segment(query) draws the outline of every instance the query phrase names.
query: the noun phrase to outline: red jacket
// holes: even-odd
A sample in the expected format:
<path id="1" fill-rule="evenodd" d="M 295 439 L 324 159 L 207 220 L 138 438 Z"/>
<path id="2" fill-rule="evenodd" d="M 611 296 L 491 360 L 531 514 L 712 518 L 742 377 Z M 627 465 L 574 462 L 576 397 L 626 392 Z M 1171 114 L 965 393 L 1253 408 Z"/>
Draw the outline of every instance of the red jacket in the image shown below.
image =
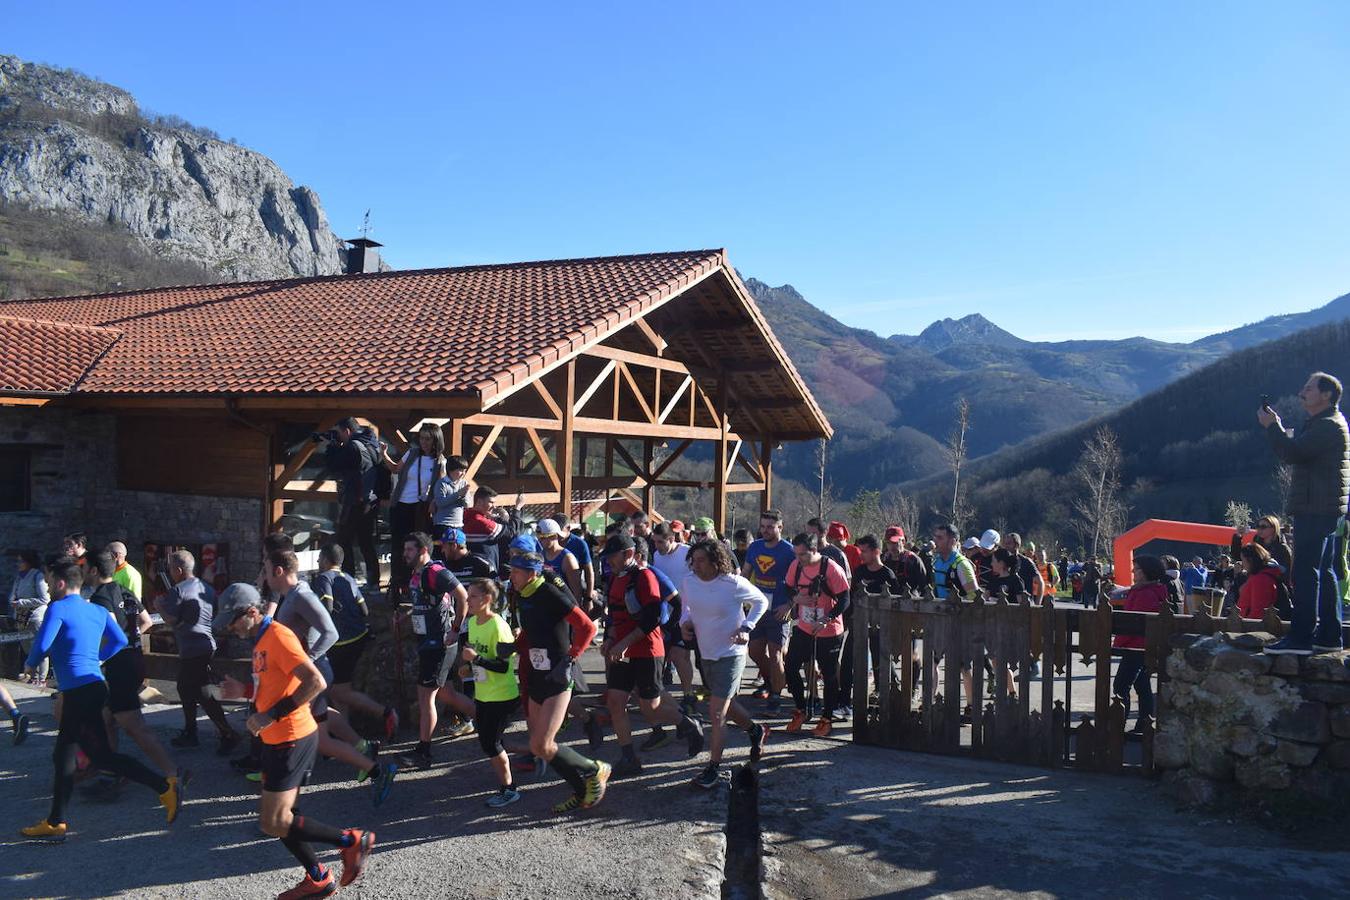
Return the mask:
<path id="1" fill-rule="evenodd" d="M 1277 586 L 1280 576 L 1279 563 L 1272 562 L 1265 567 L 1250 575 L 1243 584 L 1240 590 L 1238 604 L 1240 615 L 1246 619 L 1261 619 L 1268 608 L 1275 604 L 1277 597 Z"/>
<path id="2" fill-rule="evenodd" d="M 1164 583 L 1149 583 L 1131 586 L 1125 597 L 1123 607 L 1124 611 L 1159 613 L 1167 601 L 1167 589 Z M 1119 649 L 1140 650 L 1146 649 L 1146 638 L 1141 635 L 1115 635 L 1112 646 Z"/>

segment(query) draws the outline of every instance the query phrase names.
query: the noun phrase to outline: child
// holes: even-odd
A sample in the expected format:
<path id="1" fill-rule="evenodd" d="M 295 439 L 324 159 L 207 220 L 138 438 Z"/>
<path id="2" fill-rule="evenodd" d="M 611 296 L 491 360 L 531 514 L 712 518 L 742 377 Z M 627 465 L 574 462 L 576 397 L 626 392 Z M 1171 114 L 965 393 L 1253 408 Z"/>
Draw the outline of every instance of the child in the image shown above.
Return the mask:
<path id="1" fill-rule="evenodd" d="M 432 488 L 429 501 L 431 518 L 433 525 L 433 536 L 439 542 L 450 528 L 463 529 L 463 516 L 468 490 L 468 481 L 465 476 L 469 464 L 461 456 L 452 456 L 447 461 L 447 470 L 445 475 L 436 481 Z"/>
<path id="2" fill-rule="evenodd" d="M 498 585 L 490 579 L 480 579 L 471 583 L 466 591 L 469 617 L 468 643 L 460 653 L 464 663 L 459 673 L 463 679 L 474 683 L 474 716 L 480 745 L 489 759 L 500 786 L 500 791 L 485 802 L 488 807 L 498 809 L 518 801 L 522 795 L 514 788 L 508 757 L 502 743 L 502 735 L 519 707 L 519 687 L 515 671 L 515 639 L 506 621 L 493 610 L 501 594 Z"/>

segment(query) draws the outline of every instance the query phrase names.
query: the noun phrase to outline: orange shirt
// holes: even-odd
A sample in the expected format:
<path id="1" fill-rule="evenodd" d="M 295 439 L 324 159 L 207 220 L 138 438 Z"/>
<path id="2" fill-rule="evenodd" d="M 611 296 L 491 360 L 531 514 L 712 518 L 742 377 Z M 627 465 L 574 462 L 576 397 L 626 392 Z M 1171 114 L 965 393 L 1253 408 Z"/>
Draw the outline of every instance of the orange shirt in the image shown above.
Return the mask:
<path id="1" fill-rule="evenodd" d="M 268 619 L 255 644 L 253 654 L 254 699 L 257 710 L 263 714 L 284 697 L 298 690 L 301 681 L 291 673 L 301 664 L 309 661 L 309 656 L 294 632 L 280 623 Z M 308 703 L 299 706 L 287 715 L 263 729 L 259 736 L 264 743 L 273 745 L 294 741 L 313 733 L 317 727 Z"/>

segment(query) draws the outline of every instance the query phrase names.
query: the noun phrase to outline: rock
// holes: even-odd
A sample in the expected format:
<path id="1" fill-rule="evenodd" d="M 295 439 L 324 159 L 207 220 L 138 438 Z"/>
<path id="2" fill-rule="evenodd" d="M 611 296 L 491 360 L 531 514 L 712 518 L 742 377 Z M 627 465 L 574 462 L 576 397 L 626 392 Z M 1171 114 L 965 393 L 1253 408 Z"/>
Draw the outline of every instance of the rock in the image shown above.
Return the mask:
<path id="1" fill-rule="evenodd" d="M 1289 767 L 1274 757 L 1261 757 L 1254 759 L 1243 759 L 1238 761 L 1234 770 L 1234 776 L 1240 785 L 1251 790 L 1280 790 L 1289 787 L 1292 778 Z"/>
<path id="2" fill-rule="evenodd" d="M 1306 676 L 1310 678 L 1338 682 L 1350 682 L 1350 670 L 1347 666 L 1347 654 L 1343 651 L 1338 653 L 1320 654 L 1307 658 L 1305 665 Z"/>
<path id="3" fill-rule="evenodd" d="M 1175 633 L 1170 636 L 1169 641 L 1169 646 L 1175 650 L 1183 650 L 1193 645 L 1206 636 L 1196 634 L 1186 633 Z"/>
<path id="4" fill-rule="evenodd" d="M 1275 753 L 1275 757 L 1288 765 L 1296 767 L 1306 767 L 1312 765 L 1320 749 L 1318 746 L 1288 741 L 1279 741 Z"/>
<path id="5" fill-rule="evenodd" d="M 1236 725 L 1229 729 L 1226 738 L 1226 742 L 1230 751 L 1244 757 L 1252 757 L 1271 753 L 1277 747 L 1277 740 L 1271 736 L 1246 725 Z"/>
<path id="6" fill-rule="evenodd" d="M 1267 632 L 1227 632 L 1222 635 L 1226 643 L 1235 648 L 1248 651 L 1261 651 L 1266 644 L 1276 640 L 1275 636 Z"/>
<path id="7" fill-rule="evenodd" d="M 1217 636 L 1211 635 L 1202 638 L 1183 651 L 1186 662 L 1190 667 L 1199 670 L 1208 669 L 1215 654 L 1225 646 L 1221 638 Z"/>
<path id="8" fill-rule="evenodd" d="M 1276 657 L 1271 670 L 1273 674 L 1292 677 L 1298 675 L 1300 671 L 1300 658 L 1296 656 L 1284 655 Z"/>
<path id="9" fill-rule="evenodd" d="M 1181 651 L 1174 651 L 1167 659 L 1166 666 L 1169 677 L 1178 681 L 1194 683 L 1200 681 L 1204 674 L 1188 665 L 1184 656 Z"/>
<path id="10" fill-rule="evenodd" d="M 1190 766 L 1199 774 L 1211 779 L 1228 780 L 1232 778 L 1234 773 L 1234 758 L 1226 753 L 1222 747 L 1209 743 L 1192 743 L 1189 749 Z"/>
<path id="11" fill-rule="evenodd" d="M 1350 769 L 1350 741 L 1336 741 L 1327 747 L 1323 755 L 1324 761 L 1333 768 L 1340 769 Z"/>
<path id="12" fill-rule="evenodd" d="M 1332 734 L 1340 738 L 1350 738 L 1350 706 L 1341 706 L 1332 710 L 1329 716 L 1329 723 Z"/>
<path id="13" fill-rule="evenodd" d="M 30 63 L 0 54 L 0 106 L 8 114 L 0 125 L 0 200 L 96 222 L 120 224 L 156 254 L 200 263 L 233 280 L 338 274 L 343 268 L 343 252 L 314 191 L 295 185 L 277 165 L 264 156 L 181 122 L 151 121 L 139 111 L 130 93 L 75 73 Z"/>
<path id="14" fill-rule="evenodd" d="M 1300 695 L 1305 699 L 1330 704 L 1350 704 L 1350 684 L 1323 682 L 1306 682 L 1298 685 Z"/>
<path id="15" fill-rule="evenodd" d="M 1263 675 L 1270 671 L 1274 658 L 1258 652 L 1254 653 L 1234 646 L 1223 645 L 1215 652 L 1210 663 L 1211 670 L 1236 674 Z"/>
<path id="16" fill-rule="evenodd" d="M 1186 769 L 1167 772 L 1163 778 L 1164 789 L 1182 805 L 1189 807 L 1201 807 L 1213 804 L 1218 794 L 1219 786 L 1213 781 Z"/>
<path id="17" fill-rule="evenodd" d="M 1184 734 L 1179 728 L 1170 727 L 1155 734 L 1153 749 L 1155 766 L 1164 769 L 1180 769 L 1188 763 L 1188 749 Z"/>
<path id="18" fill-rule="evenodd" d="M 1331 737 L 1327 707 L 1321 703 L 1304 701 L 1277 714 L 1266 729 L 1271 734 L 1279 738 L 1317 744 L 1326 743 Z"/>

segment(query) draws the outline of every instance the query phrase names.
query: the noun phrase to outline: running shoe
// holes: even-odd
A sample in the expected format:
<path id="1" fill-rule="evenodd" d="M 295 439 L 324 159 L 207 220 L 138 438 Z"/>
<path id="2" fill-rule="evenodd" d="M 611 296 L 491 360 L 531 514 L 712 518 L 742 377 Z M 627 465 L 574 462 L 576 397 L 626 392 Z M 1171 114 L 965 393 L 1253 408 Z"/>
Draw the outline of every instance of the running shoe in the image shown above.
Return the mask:
<path id="1" fill-rule="evenodd" d="M 697 700 L 693 694 L 684 694 L 679 705 L 681 712 L 685 715 L 691 717 L 695 715 Z"/>
<path id="2" fill-rule="evenodd" d="M 164 793 L 159 794 L 159 801 L 165 810 L 167 824 L 171 824 L 176 820 L 181 806 L 182 800 L 180 785 L 176 777 L 171 777 L 167 779 L 168 787 Z"/>
<path id="3" fill-rule="evenodd" d="M 651 731 L 648 737 L 639 748 L 644 753 L 659 749 L 671 743 L 675 738 L 665 729 L 658 726 Z"/>
<path id="4" fill-rule="evenodd" d="M 315 881 L 307 872 L 299 884 L 295 887 L 278 895 L 277 900 L 302 900 L 302 898 L 314 898 L 330 896 L 337 891 L 337 885 L 330 870 L 326 870 L 322 879 Z"/>
<path id="5" fill-rule="evenodd" d="M 343 866 L 340 882 L 341 886 L 347 886 L 354 882 L 362 873 L 368 858 L 375 844 L 376 836 L 373 831 L 364 831 L 356 829 L 348 829 L 343 834 L 350 834 L 354 839 L 351 846 L 340 849 Z"/>
<path id="6" fill-rule="evenodd" d="M 470 720 L 463 720 L 453 724 L 447 729 L 448 735 L 453 738 L 469 735 L 475 733 L 475 724 Z"/>
<path id="7" fill-rule="evenodd" d="M 770 695 L 769 689 L 766 685 L 762 684 L 751 693 L 752 698 L 759 700 L 765 700 L 769 699 Z"/>
<path id="8" fill-rule="evenodd" d="M 832 721 L 828 713 L 820 716 L 812 731 L 816 737 L 826 737 L 831 733 L 832 727 Z"/>
<path id="9" fill-rule="evenodd" d="M 67 823 L 53 826 L 44 819 L 36 824 L 21 829 L 21 834 L 30 839 L 52 842 L 62 842 L 66 839 L 67 829 Z"/>
<path id="10" fill-rule="evenodd" d="M 607 783 L 613 773 L 613 769 L 609 764 L 602 762 L 597 762 L 597 770 L 585 779 L 584 792 L 581 803 L 582 809 L 590 809 L 597 805 L 605 795 Z"/>
<path id="11" fill-rule="evenodd" d="M 631 777 L 640 774 L 643 770 L 643 766 L 636 756 L 621 758 L 611 769 L 613 775 L 622 778 Z"/>
<path id="12" fill-rule="evenodd" d="M 582 807 L 582 796 L 574 793 L 564 800 L 556 804 L 552 808 L 553 814 L 562 814 L 576 810 Z"/>
<path id="13" fill-rule="evenodd" d="M 26 715 L 20 715 L 12 719 L 13 729 L 13 745 L 21 745 L 27 738 L 30 726 L 30 718 Z"/>
<path id="14" fill-rule="evenodd" d="M 748 732 L 750 743 L 750 763 L 758 763 L 762 756 L 763 747 L 768 737 L 769 727 L 760 723 L 753 723 Z"/>
<path id="15" fill-rule="evenodd" d="M 190 732 L 183 730 L 176 736 L 169 741 L 171 746 L 178 749 L 183 749 L 196 748 L 200 746 L 198 736 L 196 732 Z"/>
<path id="16" fill-rule="evenodd" d="M 582 729 L 588 742 L 590 749 L 593 753 L 599 752 L 603 745 L 604 737 L 604 730 L 596 715 L 592 713 L 586 717 L 582 724 Z"/>
<path id="17" fill-rule="evenodd" d="M 767 698 L 766 705 L 766 711 L 771 714 L 776 714 L 780 711 L 782 704 L 781 698 L 777 695 L 772 695 Z"/>
<path id="18" fill-rule="evenodd" d="M 800 732 L 804 723 L 806 716 L 805 710 L 798 709 L 793 712 L 791 720 L 785 729 L 786 732 L 794 734 Z"/>
<path id="19" fill-rule="evenodd" d="M 687 756 L 691 758 L 697 756 L 702 750 L 704 746 L 704 729 L 702 723 L 696 719 L 687 717 L 679 724 L 684 732 L 681 736 L 687 741 Z"/>
<path id="20" fill-rule="evenodd" d="M 232 731 L 220 736 L 218 746 L 216 752 L 217 756 L 227 756 L 236 750 L 241 740 L 240 735 L 236 732 Z"/>
<path id="21" fill-rule="evenodd" d="M 853 707 L 847 704 L 840 707 L 835 711 L 834 716 L 836 719 L 846 721 L 851 721 L 853 717 Z"/>
<path id="22" fill-rule="evenodd" d="M 521 793 L 512 787 L 503 787 L 485 802 L 486 806 L 493 809 L 500 809 L 519 801 L 522 797 Z"/>
<path id="23" fill-rule="evenodd" d="M 246 780 L 253 783 L 262 783 L 262 771 L 253 771 L 245 774 Z"/>
<path id="24" fill-rule="evenodd" d="M 432 756 L 429 749 L 421 749 L 415 748 L 410 754 L 411 763 L 413 767 L 419 769 L 428 769 L 432 764 Z"/>
<path id="25" fill-rule="evenodd" d="M 720 767 L 716 764 L 709 764 L 692 780 L 692 784 L 703 789 L 711 789 L 716 787 L 721 780 Z"/>
<path id="26" fill-rule="evenodd" d="M 383 722 L 386 741 L 392 741 L 398 729 L 399 723 L 399 718 L 397 712 L 391 707 L 386 707 L 383 716 Z"/>
<path id="27" fill-rule="evenodd" d="M 383 804 L 389 795 L 398 770 L 397 764 L 386 763 L 379 766 L 378 775 L 371 780 L 374 788 L 374 794 L 373 805 L 377 808 Z"/>

